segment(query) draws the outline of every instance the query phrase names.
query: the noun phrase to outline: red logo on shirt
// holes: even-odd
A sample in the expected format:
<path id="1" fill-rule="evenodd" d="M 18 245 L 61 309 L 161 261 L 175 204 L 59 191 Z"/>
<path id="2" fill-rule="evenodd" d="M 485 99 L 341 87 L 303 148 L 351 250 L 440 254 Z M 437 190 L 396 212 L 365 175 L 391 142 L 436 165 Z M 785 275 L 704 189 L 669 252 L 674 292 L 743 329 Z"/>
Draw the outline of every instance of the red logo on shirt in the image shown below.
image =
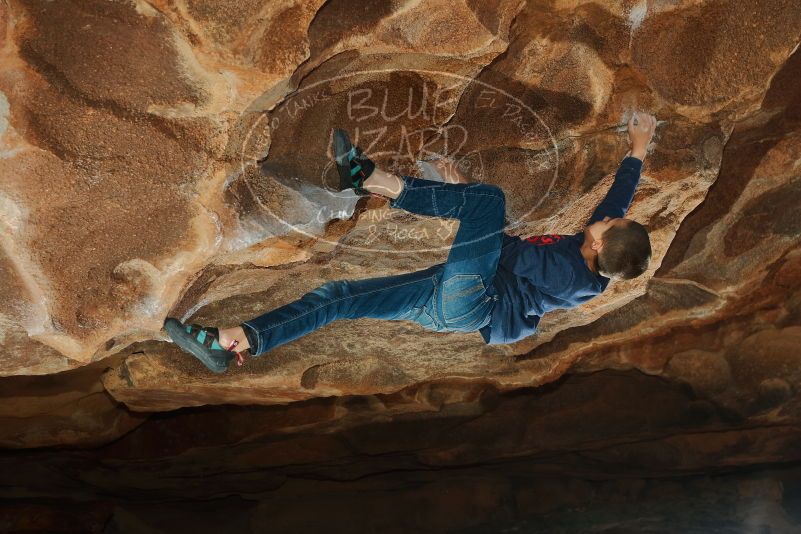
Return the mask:
<path id="1" fill-rule="evenodd" d="M 551 245 L 557 243 L 562 239 L 562 235 L 539 235 L 526 238 L 526 241 L 538 246 L 542 246 Z"/>

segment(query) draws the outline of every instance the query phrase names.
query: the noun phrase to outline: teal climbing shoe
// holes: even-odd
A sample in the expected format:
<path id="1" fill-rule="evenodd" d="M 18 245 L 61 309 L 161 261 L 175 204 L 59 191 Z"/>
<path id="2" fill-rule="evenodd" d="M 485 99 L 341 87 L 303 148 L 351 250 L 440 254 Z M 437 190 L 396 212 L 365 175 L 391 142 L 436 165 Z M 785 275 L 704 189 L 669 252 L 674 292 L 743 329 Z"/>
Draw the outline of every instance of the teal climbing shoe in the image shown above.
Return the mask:
<path id="1" fill-rule="evenodd" d="M 364 182 L 375 169 L 375 165 L 368 157 L 364 155 L 360 149 L 352 144 L 346 132 L 340 129 L 334 129 L 333 135 L 334 155 L 340 179 L 339 190 L 342 191 L 349 189 L 353 189 L 357 195 L 363 196 L 370 195 L 370 192 L 362 187 Z"/>
<path id="2" fill-rule="evenodd" d="M 236 354 L 223 348 L 219 343 L 219 329 L 211 327 L 204 328 L 197 324 L 185 325 L 175 318 L 168 317 L 164 323 L 164 328 L 174 343 L 197 358 L 210 370 L 215 373 L 224 373 L 228 368 L 232 360 L 236 359 Z"/>

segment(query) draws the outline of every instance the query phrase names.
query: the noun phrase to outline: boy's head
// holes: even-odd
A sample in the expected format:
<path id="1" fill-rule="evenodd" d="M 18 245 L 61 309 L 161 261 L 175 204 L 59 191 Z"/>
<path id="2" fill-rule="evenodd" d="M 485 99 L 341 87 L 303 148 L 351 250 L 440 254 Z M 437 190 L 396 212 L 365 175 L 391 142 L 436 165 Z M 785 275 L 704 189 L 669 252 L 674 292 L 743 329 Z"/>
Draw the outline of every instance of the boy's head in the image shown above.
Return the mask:
<path id="1" fill-rule="evenodd" d="M 600 274 L 609 278 L 622 279 L 631 279 L 637 277 L 647 270 L 652 251 L 647 230 L 637 222 L 627 219 L 606 217 L 601 221 L 597 221 L 587 227 L 588 236 L 592 244 L 591 248 L 597 252 L 598 270 Z"/>

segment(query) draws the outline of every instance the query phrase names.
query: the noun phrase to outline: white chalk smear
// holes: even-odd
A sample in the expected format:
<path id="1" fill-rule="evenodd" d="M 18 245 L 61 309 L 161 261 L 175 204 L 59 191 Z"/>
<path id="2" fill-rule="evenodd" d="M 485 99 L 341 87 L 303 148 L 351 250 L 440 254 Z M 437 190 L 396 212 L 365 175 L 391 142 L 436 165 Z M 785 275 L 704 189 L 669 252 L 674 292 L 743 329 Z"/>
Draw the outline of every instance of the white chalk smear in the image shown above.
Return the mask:
<path id="1" fill-rule="evenodd" d="M 434 166 L 428 162 L 421 160 L 417 160 L 416 164 L 421 174 L 421 178 L 426 180 L 444 182 L 445 180 Z"/>
<path id="2" fill-rule="evenodd" d="M 28 213 L 9 197 L 0 192 L 0 225 L 13 234 L 18 233 Z"/>
<path id="3" fill-rule="evenodd" d="M 639 3 L 632 7 L 629 13 L 629 24 L 631 28 L 632 34 L 641 25 L 645 18 L 647 13 L 647 0 L 641 0 Z"/>
<path id="4" fill-rule="evenodd" d="M 4 134 L 7 129 L 9 124 L 8 120 L 8 116 L 10 108 L 9 103 L 4 93 L 0 92 L 0 137 Z"/>

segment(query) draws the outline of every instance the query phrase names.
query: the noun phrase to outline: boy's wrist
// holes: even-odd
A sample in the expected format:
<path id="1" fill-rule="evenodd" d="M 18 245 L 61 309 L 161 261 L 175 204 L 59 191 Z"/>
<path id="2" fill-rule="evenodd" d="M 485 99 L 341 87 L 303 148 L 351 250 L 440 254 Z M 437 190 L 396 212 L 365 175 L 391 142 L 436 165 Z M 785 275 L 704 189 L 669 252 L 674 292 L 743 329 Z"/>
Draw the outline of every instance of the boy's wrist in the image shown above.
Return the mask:
<path id="1" fill-rule="evenodd" d="M 646 151 L 645 147 L 639 148 L 638 146 L 637 148 L 632 148 L 629 155 L 631 157 L 633 157 L 638 159 L 643 162 L 646 156 Z"/>

